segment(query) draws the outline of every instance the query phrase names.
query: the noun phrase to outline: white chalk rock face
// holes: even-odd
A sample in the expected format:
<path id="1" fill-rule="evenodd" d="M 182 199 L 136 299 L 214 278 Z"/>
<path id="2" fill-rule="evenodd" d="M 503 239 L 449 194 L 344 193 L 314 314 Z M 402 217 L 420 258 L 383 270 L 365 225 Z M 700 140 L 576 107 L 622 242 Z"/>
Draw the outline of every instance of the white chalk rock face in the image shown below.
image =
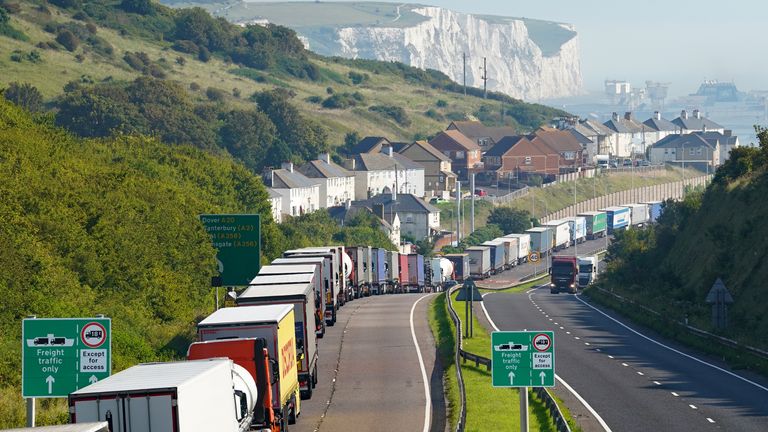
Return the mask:
<path id="1" fill-rule="evenodd" d="M 580 69 L 580 53 L 578 37 L 572 25 L 547 23 L 548 28 L 554 32 L 541 31 L 533 38 L 525 19 L 491 17 L 487 18 L 436 7 L 415 7 L 412 11 L 425 17 L 424 21 L 409 27 L 344 27 L 335 29 L 336 41 L 324 41 L 324 46 L 336 46 L 339 51 L 321 53 L 351 58 L 361 58 L 401 62 L 415 67 L 439 70 L 457 82 L 463 82 L 463 67 L 462 54 L 467 52 L 467 84 L 476 87 L 483 87 L 482 57 L 486 58 L 489 90 L 502 92 L 518 98 L 534 101 L 549 98 L 576 95 L 582 91 L 582 77 Z"/>

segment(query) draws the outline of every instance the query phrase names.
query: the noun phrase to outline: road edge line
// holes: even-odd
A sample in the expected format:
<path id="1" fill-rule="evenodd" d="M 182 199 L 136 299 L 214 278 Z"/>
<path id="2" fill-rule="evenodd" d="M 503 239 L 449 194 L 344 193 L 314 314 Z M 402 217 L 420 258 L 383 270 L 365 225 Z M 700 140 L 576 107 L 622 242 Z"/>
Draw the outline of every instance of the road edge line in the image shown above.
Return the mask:
<path id="1" fill-rule="evenodd" d="M 605 432 L 613 432 L 608 425 L 592 406 L 565 381 L 559 375 L 555 374 L 555 378 L 584 405 L 584 406 L 595 418 L 603 428 Z M 485 306 L 484 300 L 481 304 L 482 308 L 487 320 L 496 331 L 500 331 L 493 320 L 491 318 Z M 495 293 L 486 293 L 481 297 L 485 298 L 486 295 Z"/>
<path id="2" fill-rule="evenodd" d="M 426 402 L 425 404 L 424 421 L 423 432 L 428 432 L 431 424 L 431 394 L 429 386 L 429 381 L 426 373 L 426 369 L 416 335 L 414 323 L 414 315 L 415 309 L 418 303 L 425 298 L 432 296 L 432 294 L 426 294 L 415 301 L 412 306 L 410 313 L 410 328 L 413 341 L 416 351 L 424 384 L 425 398 Z"/>
<path id="3" fill-rule="evenodd" d="M 750 384 L 760 389 L 768 392 L 768 388 L 760 384 L 750 380 L 733 372 L 727 370 L 691 355 L 685 353 L 653 339 L 633 329 L 627 325 L 609 315 L 580 298 L 582 296 L 578 295 L 576 297 L 580 302 L 635 334 L 662 347 L 667 349 L 680 355 L 705 365 Z"/>

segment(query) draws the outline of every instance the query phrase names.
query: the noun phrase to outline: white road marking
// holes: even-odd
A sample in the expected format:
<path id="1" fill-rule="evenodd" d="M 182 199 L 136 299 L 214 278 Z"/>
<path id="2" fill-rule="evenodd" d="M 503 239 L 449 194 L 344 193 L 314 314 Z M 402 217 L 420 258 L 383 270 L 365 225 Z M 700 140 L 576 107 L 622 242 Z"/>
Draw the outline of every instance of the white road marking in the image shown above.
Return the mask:
<path id="1" fill-rule="evenodd" d="M 644 376 L 644 373 L 639 371 L 637 371 L 637 374 L 641 376 Z"/>
<path id="2" fill-rule="evenodd" d="M 711 418 L 706 418 L 706 420 L 710 423 L 716 423 L 714 422 L 716 421 Z"/>
<path id="3" fill-rule="evenodd" d="M 570 335 L 572 333 L 570 331 L 566 331 L 566 334 Z"/>
<path id="4" fill-rule="evenodd" d="M 610 355 L 607 356 L 611 359 L 614 359 L 614 356 Z"/>
<path id="5" fill-rule="evenodd" d="M 562 326 L 558 327 L 562 330 L 564 330 L 564 327 Z"/>
<path id="6" fill-rule="evenodd" d="M 679 394 L 675 392 L 671 392 L 672 395 L 676 397 L 679 397 Z"/>
<path id="7" fill-rule="evenodd" d="M 626 367 L 630 366 L 626 363 L 622 363 L 622 366 Z"/>
<path id="8" fill-rule="evenodd" d="M 633 329 L 621 322 L 605 313 L 581 299 L 580 296 L 576 296 L 580 302 L 623 327 L 635 334 L 643 338 L 680 355 L 724 373 L 756 387 L 767 392 L 768 392 L 768 388 L 755 382 L 717 366 L 668 346 L 649 337 Z"/>
<path id="9" fill-rule="evenodd" d="M 559 382 L 579 400 L 584 406 L 594 417 L 603 428 L 605 432 L 613 432 L 608 425 L 592 406 L 574 389 L 564 380 L 559 375 L 555 374 L 555 379 Z M 481 305 L 486 318 L 495 331 L 500 331 L 490 316 L 485 305 L 485 302 L 481 302 Z M 534 290 L 532 288 L 529 292 Z"/>
<path id="10" fill-rule="evenodd" d="M 584 342 L 585 345 L 589 346 L 591 344 L 588 342 Z"/>
<path id="11" fill-rule="evenodd" d="M 428 294 L 419 298 L 413 303 L 410 314 L 410 324 L 411 332 L 419 363 L 424 384 L 425 398 L 426 402 L 425 404 L 424 419 L 423 432 L 429 432 L 429 429 L 431 421 L 431 399 L 429 385 L 429 379 L 428 379 L 424 362 L 415 332 L 414 321 L 414 313 L 416 305 L 423 299 L 432 295 L 433 294 Z"/>
<path id="12" fill-rule="evenodd" d="M 661 383 L 657 381 L 653 381 L 653 383 L 660 386 L 661 384 Z"/>
<path id="13" fill-rule="evenodd" d="M 580 340 L 580 337 L 577 336 L 573 337 L 577 340 Z"/>
<path id="14" fill-rule="evenodd" d="M 694 405 L 690 404 L 689 404 L 689 407 L 695 410 L 698 408 Z"/>

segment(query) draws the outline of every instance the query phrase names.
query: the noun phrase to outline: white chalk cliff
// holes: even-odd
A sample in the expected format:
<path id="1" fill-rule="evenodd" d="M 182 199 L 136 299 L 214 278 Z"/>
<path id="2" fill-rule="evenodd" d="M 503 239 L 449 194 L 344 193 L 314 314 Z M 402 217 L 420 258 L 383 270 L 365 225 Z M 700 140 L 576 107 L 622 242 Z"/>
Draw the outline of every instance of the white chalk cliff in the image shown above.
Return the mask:
<path id="1" fill-rule="evenodd" d="M 333 33 L 335 41 L 323 41 L 323 45 L 337 47 L 321 54 L 355 58 L 362 58 L 401 62 L 415 67 L 439 70 L 460 84 L 463 80 L 462 54 L 467 52 L 467 84 L 476 87 L 483 87 L 482 72 L 483 57 L 487 57 L 488 89 L 531 101 L 579 94 L 582 89 L 582 77 L 580 69 L 580 53 L 578 36 L 571 25 L 548 23 L 562 31 L 559 37 L 564 42 L 551 41 L 544 50 L 534 39 L 545 40 L 548 36 L 539 34 L 537 38 L 532 37 L 525 20 L 494 17 L 490 19 L 436 7 L 415 7 L 412 11 L 425 17 L 424 21 L 409 27 L 364 26 L 336 28 Z M 310 48 L 314 45 L 310 36 Z"/>

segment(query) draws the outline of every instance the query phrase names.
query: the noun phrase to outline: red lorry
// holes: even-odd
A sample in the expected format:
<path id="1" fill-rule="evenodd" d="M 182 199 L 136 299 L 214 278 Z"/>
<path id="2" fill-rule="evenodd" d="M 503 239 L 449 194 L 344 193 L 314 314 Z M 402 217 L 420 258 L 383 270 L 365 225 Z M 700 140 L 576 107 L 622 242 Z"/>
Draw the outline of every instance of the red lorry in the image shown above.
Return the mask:
<path id="1" fill-rule="evenodd" d="M 578 290 L 578 285 L 577 281 L 578 275 L 578 259 L 574 256 L 552 256 L 552 264 L 550 269 L 551 279 L 550 287 L 551 293 L 557 293 L 565 291 L 576 294 Z"/>

